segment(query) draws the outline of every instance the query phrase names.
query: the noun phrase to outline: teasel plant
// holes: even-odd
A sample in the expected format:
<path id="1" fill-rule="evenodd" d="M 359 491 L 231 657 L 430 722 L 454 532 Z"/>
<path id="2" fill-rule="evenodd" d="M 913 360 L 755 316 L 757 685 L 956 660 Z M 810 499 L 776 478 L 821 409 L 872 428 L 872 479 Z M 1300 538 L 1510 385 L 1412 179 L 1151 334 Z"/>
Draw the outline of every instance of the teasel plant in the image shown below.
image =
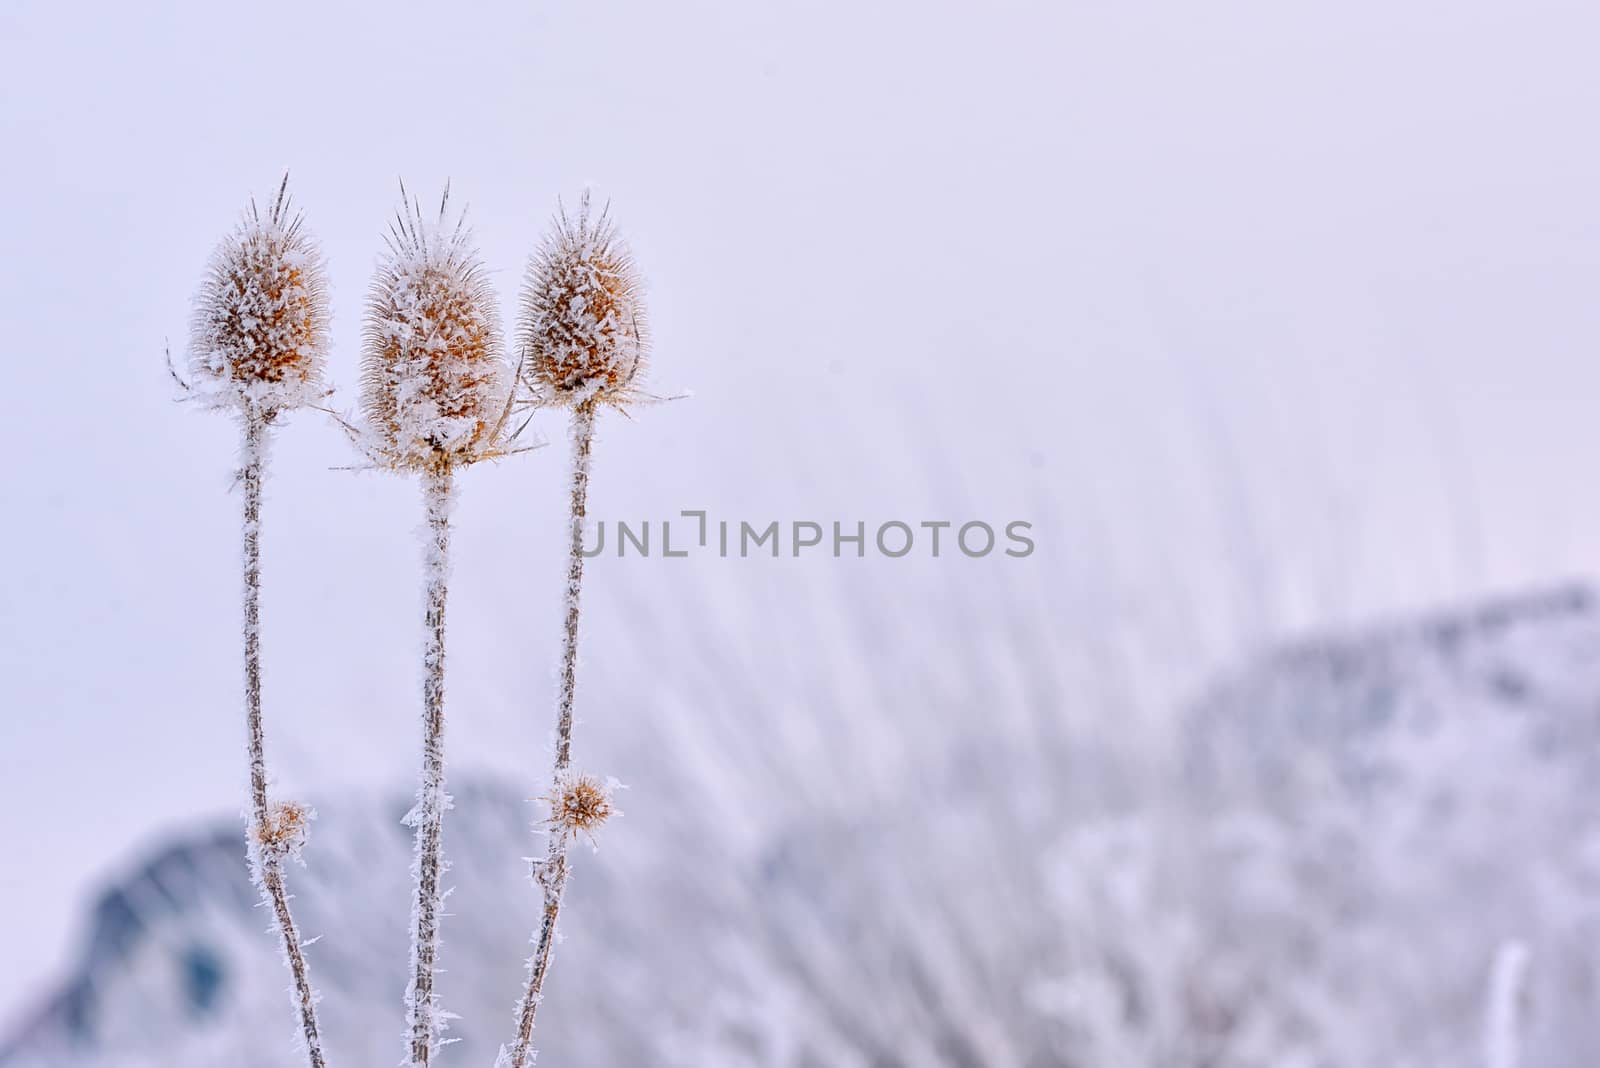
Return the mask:
<path id="1" fill-rule="evenodd" d="M 324 380 L 329 335 L 330 305 L 324 258 L 290 201 L 287 173 L 264 214 L 253 198 L 234 231 L 215 248 L 194 303 L 190 334 L 188 379 L 177 371 L 168 352 L 167 368 L 187 399 L 233 415 L 241 427 L 240 468 L 236 480 L 243 494 L 242 555 L 244 702 L 249 778 L 247 852 L 252 879 L 274 920 L 286 965 L 292 977 L 291 994 L 299 1025 L 297 1037 L 311 1068 L 324 1068 L 325 1062 L 317 1016 L 317 995 L 311 982 L 304 944 L 293 919 L 284 871 L 289 861 L 299 862 L 313 811 L 298 802 L 272 799 L 265 749 L 260 658 L 260 534 L 263 488 L 271 433 L 283 415 L 295 409 L 320 405 L 327 393 Z"/>
<path id="2" fill-rule="evenodd" d="M 451 220 L 447 185 L 436 219 L 427 219 L 401 186 L 401 201 L 367 298 L 361 381 L 362 422 L 340 419 L 370 466 L 420 478 L 426 523 L 423 559 L 424 637 L 422 656 L 422 762 L 416 804 L 405 820 L 415 831 L 413 910 L 407 1004 L 406 1065 L 427 1066 L 437 1053 L 448 1017 L 441 1009 L 435 987 L 446 864 L 442 848 L 443 818 L 450 805 L 444 761 L 446 612 L 450 566 L 450 516 L 455 498 L 455 477 L 460 468 L 535 448 L 516 444 L 520 430 L 507 432 L 515 397 L 516 370 L 506 361 L 497 302 L 464 213 Z"/>
<path id="3" fill-rule="evenodd" d="M 630 251 L 616 232 L 606 207 L 595 213 L 586 192 L 574 215 L 559 207 L 551 229 L 528 263 L 521 295 L 517 339 L 525 404 L 535 408 L 560 408 L 570 412 L 571 465 L 568 508 L 568 553 L 558 674 L 554 763 L 550 793 L 543 798 L 550 807 L 545 856 L 533 862 L 533 877 L 544 904 L 527 967 L 527 984 L 517 1007 L 515 1040 L 501 1049 L 496 1068 L 526 1068 L 535 1058 L 532 1037 L 557 934 L 557 924 L 570 871 L 569 845 L 580 835 L 590 838 L 615 811 L 613 795 L 618 783 L 579 771 L 571 763 L 582 584 L 584 575 L 584 534 L 596 418 L 606 406 L 626 414 L 631 407 L 667 400 L 640 388 L 649 346 L 642 281 Z"/>

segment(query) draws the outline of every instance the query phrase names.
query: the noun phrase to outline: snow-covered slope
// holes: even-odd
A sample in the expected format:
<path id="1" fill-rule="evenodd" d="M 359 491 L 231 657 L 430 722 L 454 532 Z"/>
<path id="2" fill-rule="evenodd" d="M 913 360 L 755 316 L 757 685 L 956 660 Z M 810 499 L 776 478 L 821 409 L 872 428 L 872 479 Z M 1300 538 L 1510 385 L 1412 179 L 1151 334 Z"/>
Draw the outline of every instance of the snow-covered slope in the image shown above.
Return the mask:
<path id="1" fill-rule="evenodd" d="M 688 776 L 641 784 L 641 802 L 581 861 L 539 1037 L 546 1063 L 570 1065 L 978 1066 L 1119 1065 L 1229 1068 L 1481 1065 L 1489 1048 L 1519 1047 L 1525 1068 L 1577 1068 L 1600 1059 L 1593 1007 L 1600 928 L 1600 827 L 1593 802 L 1600 739 L 1600 606 L 1575 588 L 1283 650 L 1220 683 L 1187 711 L 1168 749 L 1109 744 L 1134 729 L 1129 720 L 1069 717 L 1068 672 L 1019 669 L 1022 714 L 967 735 L 931 713 L 911 772 L 851 782 L 868 767 L 889 768 L 870 725 L 839 725 L 831 755 L 790 744 L 787 769 L 739 759 L 731 736 L 701 734 L 692 743 L 717 774 L 697 777 L 686 749 L 660 761 Z M 293 1066 L 284 978 L 245 878 L 237 827 L 225 826 L 193 835 L 118 882 L 99 905 L 79 971 L 0 1055 L 3 1066 Z M 326 799 L 295 886 L 309 933 L 331 1051 L 337 1064 L 389 1064 L 400 1055 L 408 839 L 399 819 L 409 800 Z M 524 863 L 535 809 L 509 786 L 459 785 L 446 848 L 455 863 L 442 992 L 457 1020 L 447 1063 L 487 1065 L 506 1032 L 533 911 Z"/>
<path id="2" fill-rule="evenodd" d="M 1498 601 L 1346 638 L 1301 642 L 1215 688 L 1186 721 L 1186 800 L 1204 831 L 1191 839 L 1181 915 L 1202 930 L 1206 974 L 1222 966 L 1226 977 L 1209 985 L 1233 988 L 1258 1045 L 1242 1063 L 1276 1063 L 1267 1050 L 1295 1050 L 1307 1064 L 1580 1066 L 1600 1062 L 1600 1030 L 1594 1013 L 1600 923 L 1600 606 L 1587 588 L 1570 587 Z M 1521 1060 L 1494 1060 L 1489 1053 L 1519 1047 Z"/>
<path id="3" fill-rule="evenodd" d="M 186 837 L 116 883 L 95 908 L 79 970 L 0 1059 L 6 1065 L 99 1063 L 90 1053 L 124 1064 L 291 1065 L 287 985 L 268 922 L 244 870 L 241 829 L 230 823 Z M 333 1051 L 369 1064 L 398 1059 L 411 840 L 400 820 L 411 801 L 398 796 L 389 800 L 330 804 L 313 827 L 310 866 L 290 874 L 305 931 L 321 939 L 310 949 L 317 981 L 325 1000 Z M 508 1002 L 518 969 L 517 950 L 535 911 L 519 858 L 530 851 L 525 823 L 532 809 L 502 787 L 457 788 L 458 819 L 450 826 L 458 908 L 470 906 L 475 921 L 455 924 L 449 961 L 484 960 L 491 966 L 462 969 L 446 981 L 460 1010 Z"/>

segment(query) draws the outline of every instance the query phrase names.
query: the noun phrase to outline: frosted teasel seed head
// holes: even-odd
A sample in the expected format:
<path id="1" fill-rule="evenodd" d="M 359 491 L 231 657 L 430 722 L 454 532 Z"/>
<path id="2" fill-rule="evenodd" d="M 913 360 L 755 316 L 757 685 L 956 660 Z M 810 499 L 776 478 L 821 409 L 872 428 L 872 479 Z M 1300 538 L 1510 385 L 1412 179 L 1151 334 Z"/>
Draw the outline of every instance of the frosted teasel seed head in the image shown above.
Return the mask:
<path id="1" fill-rule="evenodd" d="M 505 362 L 498 305 L 463 212 L 452 225 L 448 221 L 448 186 L 436 221 L 425 221 L 415 200 L 406 203 L 402 185 L 402 204 L 387 236 L 387 246 L 368 293 L 360 396 L 372 455 L 383 466 L 398 470 L 438 470 L 502 455 L 513 387 L 513 372 Z"/>
<path id="2" fill-rule="evenodd" d="M 256 843 L 264 855 L 279 857 L 297 857 L 309 834 L 309 824 L 315 817 L 315 811 L 308 806 L 294 801 L 277 801 L 270 806 L 265 822 L 252 828 L 252 833 Z"/>
<path id="3" fill-rule="evenodd" d="M 614 794 L 622 786 L 614 779 L 602 780 L 593 775 L 568 769 L 558 775 L 551 795 L 540 798 L 550 806 L 550 814 L 545 822 L 558 836 L 567 837 L 583 834 L 593 845 L 595 832 L 611 817 L 622 813 L 615 806 Z"/>
<path id="4" fill-rule="evenodd" d="M 574 217 L 559 208 L 551 230 L 529 263 L 523 287 L 517 339 L 524 372 L 538 404 L 573 406 L 591 400 L 620 407 L 647 397 L 635 388 L 647 358 L 649 339 L 643 299 L 643 283 L 629 249 L 617 234 L 606 208 L 595 215 L 586 192 Z"/>
<path id="5" fill-rule="evenodd" d="M 215 406 L 254 413 L 269 421 L 282 411 L 317 403 L 326 393 L 324 378 L 329 335 L 330 305 L 324 258 L 287 194 L 287 173 L 265 215 L 252 200 L 234 231 L 213 250 L 204 280 L 194 300 L 189 351 L 193 393 Z"/>

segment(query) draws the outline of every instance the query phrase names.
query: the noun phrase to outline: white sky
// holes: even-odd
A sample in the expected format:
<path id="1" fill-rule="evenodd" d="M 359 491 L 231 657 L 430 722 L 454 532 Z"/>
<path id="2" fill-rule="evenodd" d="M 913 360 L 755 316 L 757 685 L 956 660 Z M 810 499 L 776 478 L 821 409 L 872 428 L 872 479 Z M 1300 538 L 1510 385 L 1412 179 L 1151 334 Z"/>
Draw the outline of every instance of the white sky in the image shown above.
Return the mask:
<path id="1" fill-rule="evenodd" d="M 252 192 L 265 196 L 284 167 L 333 265 L 337 382 L 354 384 L 362 296 L 400 175 L 428 196 L 451 176 L 508 298 L 556 199 L 590 184 L 609 197 L 651 281 L 657 383 L 697 397 L 607 430 L 596 472 L 597 515 L 641 519 L 699 506 L 750 519 L 1039 518 L 1042 550 L 1017 573 L 1067 598 L 1069 571 L 1155 618 L 1183 607 L 1202 650 L 1416 608 L 1468 594 L 1590 574 L 1599 555 L 1600 152 L 1594 147 L 1600 10 L 1580 1 L 1179 2 L 385 5 L 63 4 L 10 0 L 0 11 L 0 199 L 11 205 L 1 258 L 0 471 L 0 910 L 27 915 L 0 979 L 0 1022 L 16 1012 L 67 962 L 87 894 L 172 828 L 237 808 L 236 498 L 227 495 L 233 428 L 171 404 L 160 348 L 184 345 L 190 295 L 210 249 Z M 401 780 L 412 764 L 416 490 L 397 479 L 327 470 L 348 460 L 337 433 L 305 417 L 280 434 L 267 517 L 266 653 L 277 766 L 287 784 L 312 790 Z M 452 703 L 483 710 L 451 736 L 457 766 L 541 767 L 544 726 L 513 695 L 545 686 L 553 640 L 563 445 L 559 423 L 542 421 L 556 448 L 466 479 L 452 615 Z M 794 572 L 712 559 L 663 578 L 659 562 L 595 569 L 596 583 L 634 581 L 652 598 L 691 588 L 786 603 L 804 590 Z M 596 608 L 595 647 L 631 625 L 621 609 Z"/>

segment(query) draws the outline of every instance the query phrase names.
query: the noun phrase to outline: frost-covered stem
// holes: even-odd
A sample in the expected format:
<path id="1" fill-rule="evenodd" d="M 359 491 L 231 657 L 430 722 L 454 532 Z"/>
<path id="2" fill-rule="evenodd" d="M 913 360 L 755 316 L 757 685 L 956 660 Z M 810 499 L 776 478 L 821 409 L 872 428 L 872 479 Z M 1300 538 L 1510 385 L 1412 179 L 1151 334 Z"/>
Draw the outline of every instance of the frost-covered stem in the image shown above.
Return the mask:
<path id="1" fill-rule="evenodd" d="M 266 427 L 259 414 L 251 410 L 244 418 L 241 479 L 243 491 L 244 661 L 252 813 L 256 830 L 265 828 L 268 817 L 267 781 L 261 703 L 259 592 L 260 588 L 260 519 Z"/>
<path id="2" fill-rule="evenodd" d="M 320 1040 L 316 1010 L 317 997 L 310 981 L 309 970 L 298 931 L 289 909 L 289 898 L 284 881 L 281 857 L 272 856 L 264 859 L 261 875 L 264 892 L 271 902 L 281 936 L 285 956 L 293 978 L 293 997 L 300 1019 L 309 1064 L 315 1068 L 324 1068 L 325 1062 Z"/>
<path id="3" fill-rule="evenodd" d="M 575 407 L 572 426 L 573 463 L 569 510 L 569 553 L 567 583 L 565 592 L 555 768 L 557 775 L 567 769 L 570 759 L 576 680 L 576 668 L 580 615 L 580 602 L 584 557 L 584 532 L 595 415 L 595 401 L 591 399 Z"/>
<path id="4" fill-rule="evenodd" d="M 252 819 L 248 844 L 254 878 L 273 914 L 293 983 L 292 995 L 301 1026 L 307 1057 L 311 1068 L 325 1068 L 315 1007 L 316 999 L 300 938 L 291 914 L 280 852 L 266 847 L 269 822 L 268 789 L 261 704 L 259 591 L 260 587 L 260 519 L 267 425 L 260 411 L 252 407 L 245 412 L 242 448 L 244 621 L 244 672 Z"/>
<path id="5" fill-rule="evenodd" d="M 411 952 L 412 974 L 407 995 L 410 1065 L 427 1066 L 445 1024 L 434 990 L 434 985 L 442 896 L 440 882 L 444 869 L 441 844 L 443 816 L 451 801 L 445 790 L 443 745 L 444 723 L 445 617 L 449 572 L 449 515 L 453 488 L 451 466 L 442 462 L 425 473 L 423 487 L 427 524 L 424 558 L 425 628 L 423 659 L 423 759 L 416 807 L 408 818 L 415 828 L 415 854 L 413 874 L 415 880 L 414 925 Z"/>
<path id="6" fill-rule="evenodd" d="M 560 797 L 562 778 L 570 763 L 584 552 L 584 531 L 596 404 L 592 398 L 575 407 L 572 426 L 573 454 L 570 507 L 569 551 L 558 702 L 557 738 L 552 797 Z M 571 837 L 551 827 L 546 857 L 536 871 L 543 894 L 543 913 L 540 927 L 535 937 L 535 952 L 529 963 L 529 983 L 519 1009 L 517 1038 L 509 1052 L 509 1068 L 526 1068 L 531 1058 L 532 1034 L 553 947 L 557 922 L 568 874 L 567 848 Z"/>

